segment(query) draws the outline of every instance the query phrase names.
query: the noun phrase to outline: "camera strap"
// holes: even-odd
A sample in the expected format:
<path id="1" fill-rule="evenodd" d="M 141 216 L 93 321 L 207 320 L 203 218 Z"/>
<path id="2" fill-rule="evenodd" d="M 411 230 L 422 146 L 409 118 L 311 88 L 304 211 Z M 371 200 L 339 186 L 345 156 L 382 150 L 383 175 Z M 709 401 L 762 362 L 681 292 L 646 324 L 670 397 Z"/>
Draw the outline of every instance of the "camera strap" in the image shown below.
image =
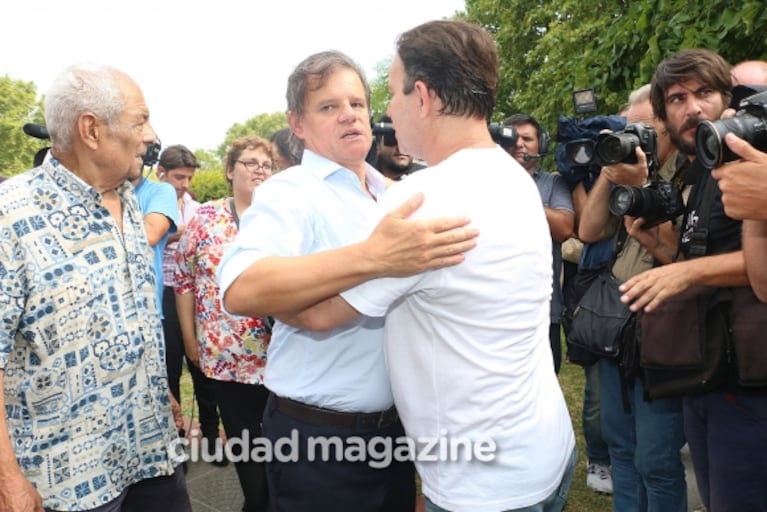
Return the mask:
<path id="1" fill-rule="evenodd" d="M 705 256 L 707 253 L 707 244 L 709 232 L 709 224 L 711 211 L 716 190 L 716 185 L 710 175 L 710 171 L 702 175 L 698 187 L 702 188 L 702 196 L 696 207 L 696 212 L 698 215 L 698 220 L 694 229 L 690 237 L 689 255 L 696 257 Z M 677 250 L 677 257 L 681 248 Z"/>
<path id="2" fill-rule="evenodd" d="M 234 197 L 230 198 L 230 207 L 233 218 L 238 229 L 239 229 L 239 226 L 240 220 L 235 207 Z"/>

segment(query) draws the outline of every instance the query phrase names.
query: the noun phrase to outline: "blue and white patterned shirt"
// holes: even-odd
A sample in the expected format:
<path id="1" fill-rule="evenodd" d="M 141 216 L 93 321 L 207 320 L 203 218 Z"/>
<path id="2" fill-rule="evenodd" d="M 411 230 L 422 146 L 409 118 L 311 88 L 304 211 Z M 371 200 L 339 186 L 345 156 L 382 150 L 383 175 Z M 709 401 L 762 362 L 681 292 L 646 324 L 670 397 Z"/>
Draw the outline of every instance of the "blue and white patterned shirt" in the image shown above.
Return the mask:
<path id="1" fill-rule="evenodd" d="M 45 507 L 60 510 L 89 510 L 112 500 L 133 482 L 174 472 L 169 450 L 176 435 L 170 410 L 161 326 L 157 312 L 152 256 L 133 189 L 127 182 L 118 190 L 123 206 L 123 233 L 101 203 L 101 195 L 54 159 L 41 166 L 7 181 L 0 187 L 0 368 L 3 372 L 6 419 L 15 455 L 26 477 L 38 488 Z"/>

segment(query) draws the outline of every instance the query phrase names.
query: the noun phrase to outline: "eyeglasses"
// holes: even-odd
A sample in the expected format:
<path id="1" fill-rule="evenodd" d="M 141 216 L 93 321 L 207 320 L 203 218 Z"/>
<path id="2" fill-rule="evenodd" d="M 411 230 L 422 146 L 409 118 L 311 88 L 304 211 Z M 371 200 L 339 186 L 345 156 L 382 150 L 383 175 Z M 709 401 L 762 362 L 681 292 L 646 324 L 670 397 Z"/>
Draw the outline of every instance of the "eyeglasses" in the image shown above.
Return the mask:
<path id="1" fill-rule="evenodd" d="M 254 172 L 259 170 L 264 171 L 269 171 L 273 170 L 273 163 L 268 161 L 261 163 L 257 161 L 248 161 L 236 160 L 236 162 L 241 163 L 249 171 Z"/>

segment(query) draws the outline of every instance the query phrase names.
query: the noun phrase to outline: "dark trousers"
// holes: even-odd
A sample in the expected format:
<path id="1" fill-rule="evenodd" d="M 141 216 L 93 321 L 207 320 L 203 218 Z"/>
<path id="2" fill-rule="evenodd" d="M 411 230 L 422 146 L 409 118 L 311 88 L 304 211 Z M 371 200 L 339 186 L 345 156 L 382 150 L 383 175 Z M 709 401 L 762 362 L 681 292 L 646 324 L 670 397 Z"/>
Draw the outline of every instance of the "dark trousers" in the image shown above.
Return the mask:
<path id="1" fill-rule="evenodd" d="M 561 327 L 559 323 L 550 323 L 550 342 L 554 365 L 555 373 L 558 374 L 561 367 L 562 354 L 561 347 Z"/>
<path id="2" fill-rule="evenodd" d="M 764 464 L 767 459 L 767 396 L 714 392 L 698 396 L 685 398 L 683 402 L 684 430 L 689 445 L 700 494 L 705 507 L 712 512 L 730 512 L 741 511 L 762 512 L 767 511 L 767 471 Z"/>
<path id="3" fill-rule="evenodd" d="M 384 468 L 371 467 L 368 461 L 337 461 L 334 456 L 326 460 L 308 460 L 307 439 L 320 437 L 349 439 L 354 438 L 368 442 L 373 438 L 390 439 L 394 447 L 396 438 L 404 435 L 404 429 L 399 421 L 380 429 L 321 427 L 295 420 L 276 409 L 273 396 L 269 397 L 263 420 L 264 435 L 274 445 L 278 441 L 297 437 L 297 462 L 273 460 L 267 464 L 267 476 L 273 512 L 334 512 L 352 510 L 356 512 L 394 512 L 413 511 L 415 507 L 415 471 L 412 461 L 398 462 L 394 460 Z M 282 453 L 287 453 L 288 449 L 284 448 Z"/>
<path id="4" fill-rule="evenodd" d="M 166 347 L 166 365 L 170 389 L 176 399 L 181 405 L 180 382 L 182 371 L 182 365 L 185 358 L 183 339 L 176 309 L 175 298 L 175 293 L 172 287 L 165 286 L 163 294 L 163 313 L 165 317 L 162 322 Z M 187 365 L 192 379 L 194 392 L 198 406 L 200 427 L 203 437 L 214 440 L 218 438 L 219 413 L 212 379 L 207 378 L 199 368 L 187 361 Z"/>
<path id="5" fill-rule="evenodd" d="M 127 487 L 117 498 L 106 504 L 86 512 L 188 512 L 192 511 L 183 471 L 178 468 L 173 475 L 150 478 L 140 481 Z M 46 509 L 47 512 L 56 512 L 50 509 Z"/>
<path id="6" fill-rule="evenodd" d="M 224 428 L 228 439 L 240 438 L 252 440 L 262 435 L 261 423 L 269 392 L 265 387 L 261 385 L 219 381 L 214 380 L 214 387 Z M 235 467 L 245 499 L 242 512 L 267 512 L 269 500 L 265 468 L 265 463 L 249 460 L 244 462 L 235 462 Z M 240 456 L 239 451 L 233 446 L 233 455 Z"/>

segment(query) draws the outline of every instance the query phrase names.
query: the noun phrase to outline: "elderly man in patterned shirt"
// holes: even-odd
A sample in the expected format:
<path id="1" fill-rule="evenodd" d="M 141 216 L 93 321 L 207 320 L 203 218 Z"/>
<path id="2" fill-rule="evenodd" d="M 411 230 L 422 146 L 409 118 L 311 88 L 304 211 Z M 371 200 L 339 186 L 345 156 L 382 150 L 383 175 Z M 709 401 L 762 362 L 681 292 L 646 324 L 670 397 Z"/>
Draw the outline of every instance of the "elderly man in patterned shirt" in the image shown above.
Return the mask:
<path id="1" fill-rule="evenodd" d="M 176 434 L 171 414 L 151 252 L 133 188 L 125 179 L 142 165 L 142 155 L 155 138 L 141 89 L 130 77 L 114 68 L 82 65 L 69 67 L 56 80 L 46 96 L 45 117 L 52 141 L 52 158 L 39 167 L 8 180 L 0 190 L 0 295 L 2 323 L 0 330 L 0 407 L 6 410 L 0 418 L 0 511 L 191 511 L 183 476 L 171 451 Z"/>

